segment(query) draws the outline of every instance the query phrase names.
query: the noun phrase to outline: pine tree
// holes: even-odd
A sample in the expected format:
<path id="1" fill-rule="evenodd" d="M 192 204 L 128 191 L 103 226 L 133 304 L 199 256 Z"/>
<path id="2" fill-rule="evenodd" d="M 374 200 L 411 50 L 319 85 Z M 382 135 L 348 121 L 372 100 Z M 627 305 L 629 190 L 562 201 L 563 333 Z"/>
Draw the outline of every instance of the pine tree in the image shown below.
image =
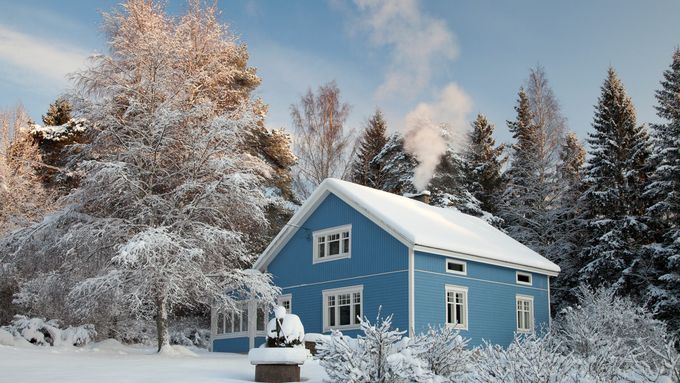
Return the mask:
<path id="1" fill-rule="evenodd" d="M 68 122 L 71 118 L 72 108 L 70 103 L 67 99 L 63 98 L 59 98 L 49 106 L 48 112 L 42 116 L 42 120 L 45 125 L 50 126 L 57 126 L 62 125 Z"/>
<path id="2" fill-rule="evenodd" d="M 388 139 L 381 151 L 375 156 L 371 162 L 372 167 L 381 169 L 382 176 L 382 180 L 380 189 L 386 191 L 400 195 L 407 193 L 415 193 L 417 190 L 413 184 L 414 170 L 418 163 L 414 156 L 407 152 L 404 148 L 404 139 L 402 135 L 398 133 L 394 133 Z"/>
<path id="3" fill-rule="evenodd" d="M 680 335 L 680 170 L 680 48 L 675 51 L 670 68 L 664 72 L 660 90 L 656 90 L 657 114 L 665 123 L 652 125 L 654 148 L 651 161 L 654 166 L 645 194 L 653 202 L 647 210 L 648 215 L 654 220 L 657 242 L 646 247 L 653 270 L 658 278 L 653 279 L 656 288 L 652 289 L 648 297 L 654 304 L 654 311 L 658 313 L 658 317 L 667 321 L 673 332 Z"/>
<path id="4" fill-rule="evenodd" d="M 622 293 L 632 293 L 631 284 L 647 283 L 643 280 L 635 282 L 622 277 L 625 272 L 634 278 L 637 274 L 634 269 L 639 255 L 639 244 L 646 228 L 641 216 L 644 211 L 644 203 L 641 191 L 646 183 L 647 161 L 649 146 L 645 128 L 636 124 L 636 116 L 633 104 L 613 68 L 610 68 L 601 90 L 601 95 L 598 100 L 593 125 L 594 131 L 589 134 L 588 142 L 591 148 L 591 156 L 588 160 L 586 168 L 586 178 L 587 188 L 582 198 L 583 208 L 585 213 L 586 225 L 589 235 L 580 257 L 581 273 L 581 280 L 593 286 L 608 285 L 617 282 Z M 626 272 L 627 266 L 631 273 Z"/>
<path id="5" fill-rule="evenodd" d="M 493 136 L 494 126 L 480 113 L 472 124 L 472 131 L 468 134 L 469 144 L 464 154 L 464 158 L 466 162 L 466 175 L 469 192 L 481 203 L 481 208 L 493 214 L 497 214 L 500 195 L 502 193 L 503 181 L 501 169 L 506 159 L 502 156 L 505 149 L 504 145 L 496 146 Z"/>
<path id="6" fill-rule="evenodd" d="M 578 202 L 580 197 L 584 190 L 583 183 L 583 167 L 585 163 L 586 152 L 575 133 L 571 132 L 566 135 L 565 140 L 561 147 L 560 154 L 560 160 L 557 170 L 559 191 L 556 206 L 553 212 L 552 242 L 545 255 L 552 261 L 558 264 L 562 270 L 560 274 L 551 286 L 551 292 L 554 305 L 557 309 L 567 304 L 573 303 L 574 296 L 573 291 L 578 285 L 578 256 L 581 246 L 581 240 L 584 234 L 581 213 Z"/>
<path id="7" fill-rule="evenodd" d="M 376 110 L 373 116 L 370 118 L 358 144 L 358 148 L 356 151 L 356 157 L 352 165 L 350 177 L 353 182 L 374 188 L 381 189 L 383 180 L 382 171 L 378 163 L 371 162 L 381 151 L 387 142 L 386 132 L 387 126 L 382 113 L 380 110 Z"/>

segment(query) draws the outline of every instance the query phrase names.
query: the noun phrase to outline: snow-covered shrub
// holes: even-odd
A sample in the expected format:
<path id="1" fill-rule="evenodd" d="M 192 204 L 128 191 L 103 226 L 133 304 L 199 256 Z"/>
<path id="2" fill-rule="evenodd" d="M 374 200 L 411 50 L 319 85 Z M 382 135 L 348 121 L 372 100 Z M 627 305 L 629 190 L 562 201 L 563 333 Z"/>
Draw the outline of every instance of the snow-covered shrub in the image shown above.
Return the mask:
<path id="1" fill-rule="evenodd" d="M 612 288 L 602 288 L 594 290 L 581 285 L 578 294 L 578 305 L 564 309 L 554 323 L 554 330 L 564 352 L 571 353 L 583 363 L 582 369 L 598 380 L 613 380 L 626 375 L 628 371 L 635 369 L 639 362 L 654 366 L 658 357 L 653 350 L 663 350 L 668 342 L 665 325 L 661 322 L 653 319 L 651 314 L 633 303 L 630 299 L 617 296 Z"/>
<path id="2" fill-rule="evenodd" d="M 474 382 L 485 382 L 528 383 L 539 382 L 552 383 L 581 381 L 578 377 L 578 362 L 569 354 L 562 354 L 559 342 L 549 334 L 542 336 L 531 334 L 517 336 L 506 349 L 498 345 L 486 343 L 481 347 L 477 349 L 478 356 L 468 375 L 467 381 Z"/>
<path id="3" fill-rule="evenodd" d="M 459 335 L 459 331 L 447 326 L 443 326 L 438 328 L 429 327 L 427 332 L 417 336 L 413 340 L 414 346 L 420 350 L 421 357 L 431 371 L 438 376 L 447 377 L 457 377 L 463 374 L 468 368 L 473 356 L 472 352 L 466 349 L 469 339 L 465 339 Z"/>
<path id="4" fill-rule="evenodd" d="M 293 314 L 287 314 L 285 308 L 281 306 L 276 306 L 274 309 L 275 318 L 272 318 L 268 323 L 266 328 L 267 340 L 267 347 L 299 347 L 303 345 L 304 337 L 304 328 L 298 316 Z"/>
<path id="5" fill-rule="evenodd" d="M 12 321 L 8 326 L 2 328 L 14 337 L 20 337 L 33 344 L 41 346 L 59 346 L 63 345 L 82 346 L 94 341 L 97 334 L 93 325 L 89 324 L 61 329 L 58 321 L 54 320 L 47 321 L 42 318 L 31 318 L 21 315 L 16 315 Z"/>
<path id="6" fill-rule="evenodd" d="M 371 324 L 366 318 L 360 319 L 363 336 L 359 336 L 355 339 L 343 336 L 341 332 L 335 330 L 330 337 L 321 338 L 317 344 L 316 350 L 321 365 L 325 370 L 332 382 L 373 383 L 414 382 L 425 382 L 432 381 L 434 377 L 420 357 L 421 351 L 407 338 L 403 337 L 404 332 L 391 328 L 392 316 L 385 318 L 378 316 L 375 324 Z"/>
<path id="7" fill-rule="evenodd" d="M 179 345 L 189 347 L 207 348 L 210 342 L 210 323 L 208 318 L 199 316 L 188 316 L 184 317 L 175 317 L 170 324 L 169 333 L 170 331 L 170 345 Z"/>

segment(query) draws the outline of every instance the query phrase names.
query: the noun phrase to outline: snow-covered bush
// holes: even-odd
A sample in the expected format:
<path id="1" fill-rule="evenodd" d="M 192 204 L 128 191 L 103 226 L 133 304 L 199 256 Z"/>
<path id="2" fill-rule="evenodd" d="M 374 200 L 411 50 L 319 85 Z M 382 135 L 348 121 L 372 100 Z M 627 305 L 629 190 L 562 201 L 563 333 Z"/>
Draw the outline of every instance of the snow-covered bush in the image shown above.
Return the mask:
<path id="1" fill-rule="evenodd" d="M 266 328 L 267 340 L 267 347 L 299 347 L 303 345 L 304 339 L 304 328 L 298 316 L 293 314 L 287 314 L 285 308 L 281 306 L 276 306 L 274 309 L 275 318 L 272 318 L 268 323 Z"/>
<path id="2" fill-rule="evenodd" d="M 24 339 L 30 343 L 41 346 L 60 346 L 64 345 L 75 346 L 82 346 L 94 341 L 97 334 L 93 325 L 89 324 L 78 326 L 70 326 L 65 329 L 61 329 L 58 321 L 54 320 L 47 321 L 42 318 L 31 318 L 21 315 L 16 315 L 10 324 L 1 328 L 15 337 L 19 337 Z"/>
<path id="3" fill-rule="evenodd" d="M 392 315 L 385 318 L 377 317 L 375 324 L 371 324 L 367 318 L 360 319 L 363 336 L 359 336 L 355 339 L 343 336 L 341 332 L 335 330 L 330 337 L 321 338 L 317 344 L 316 350 L 321 365 L 325 370 L 332 382 L 373 383 L 412 382 L 425 382 L 432 381 L 434 377 L 420 357 L 421 350 L 417 347 L 407 338 L 403 337 L 404 332 L 392 328 Z"/>
<path id="4" fill-rule="evenodd" d="M 416 336 L 413 340 L 414 346 L 419 349 L 421 357 L 431 371 L 438 376 L 452 378 L 461 376 L 469 369 L 469 365 L 472 361 L 473 353 L 466 349 L 469 340 L 464 338 L 459 335 L 459 331 L 450 327 L 443 326 L 438 328 L 434 328 L 430 327 L 426 333 Z"/>
<path id="5" fill-rule="evenodd" d="M 475 363 L 469 371 L 467 381 L 476 382 L 490 382 L 525 383 L 542 382 L 551 383 L 580 381 L 578 377 L 578 361 L 573 358 L 571 354 L 562 354 L 559 342 L 549 334 L 541 336 L 531 334 L 516 336 L 511 345 L 506 348 L 497 345 L 486 343 L 477 350 L 478 354 Z"/>
<path id="6" fill-rule="evenodd" d="M 665 325 L 661 322 L 653 319 L 651 314 L 633 303 L 630 299 L 617 296 L 612 288 L 602 288 L 594 290 L 581 285 L 578 294 L 578 305 L 564 309 L 554 323 L 555 336 L 559 339 L 563 353 L 571 353 L 581 361 L 583 370 L 600 380 L 613 380 L 626 375 L 628 371 L 638 368 L 640 363 L 655 367 L 658 358 L 656 350 L 664 350 L 668 341 Z"/>

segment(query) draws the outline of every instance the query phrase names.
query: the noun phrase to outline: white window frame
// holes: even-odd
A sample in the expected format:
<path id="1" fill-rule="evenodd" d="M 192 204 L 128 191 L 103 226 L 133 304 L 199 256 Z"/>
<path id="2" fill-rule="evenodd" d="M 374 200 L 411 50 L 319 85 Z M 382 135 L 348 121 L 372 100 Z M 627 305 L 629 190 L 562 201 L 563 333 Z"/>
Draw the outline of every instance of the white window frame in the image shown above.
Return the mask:
<path id="1" fill-rule="evenodd" d="M 448 273 L 459 275 L 467 275 L 467 263 L 464 261 L 459 260 L 455 259 L 446 259 L 446 263 L 445 265 L 447 274 Z M 449 270 L 449 264 L 452 263 L 458 264 L 463 266 L 463 271 Z"/>
<path id="2" fill-rule="evenodd" d="M 468 317 L 468 309 L 469 305 L 468 294 L 468 288 L 464 286 L 446 285 L 445 289 L 444 300 L 444 319 L 446 326 L 461 330 L 468 330 L 469 326 Z M 463 307 L 463 324 L 457 324 L 449 323 L 448 312 L 448 306 L 449 304 L 448 299 L 448 295 L 450 292 L 457 293 L 462 293 L 464 298 Z"/>
<path id="3" fill-rule="evenodd" d="M 533 282 L 533 277 L 532 273 L 531 273 L 516 271 L 516 283 L 518 284 L 532 286 Z M 529 282 L 520 281 L 519 278 L 520 274 L 522 276 L 528 276 L 529 278 Z"/>
<path id="4" fill-rule="evenodd" d="M 254 301 L 244 301 L 237 303 L 243 307 L 241 307 L 240 318 L 240 327 L 238 332 L 232 332 L 228 333 L 224 332 L 224 326 L 226 323 L 225 314 L 229 314 L 231 317 L 232 330 L 233 329 L 235 310 L 230 310 L 226 313 L 222 309 L 213 308 L 211 318 L 212 339 L 221 339 L 236 338 L 254 336 L 265 336 L 267 323 L 269 319 L 269 314 L 265 305 L 260 305 L 264 310 L 264 325 L 262 330 L 257 330 L 257 318 L 258 304 Z M 247 326 L 247 330 L 243 331 L 242 319 L 244 313 L 247 313 L 248 319 Z M 220 322 L 219 324 L 220 315 L 222 320 L 222 332 L 219 331 L 220 327 Z"/>
<path id="5" fill-rule="evenodd" d="M 357 322 L 355 309 L 354 296 L 355 293 L 360 293 L 360 299 L 359 306 L 360 311 L 359 315 L 363 317 L 364 313 L 364 302 L 363 285 L 357 285 L 325 290 L 322 291 L 322 298 L 323 302 L 322 307 L 322 327 L 324 332 L 328 332 L 333 329 L 342 330 L 361 329 L 360 323 L 353 323 L 349 325 L 339 325 L 340 311 L 338 308 L 338 296 L 344 294 L 350 294 L 350 322 Z M 329 309 L 328 300 L 329 296 L 335 296 L 335 325 L 331 326 L 328 313 Z"/>
<path id="6" fill-rule="evenodd" d="M 534 325 L 535 321 L 534 316 L 534 297 L 525 295 L 516 295 L 515 306 L 515 310 L 516 328 L 518 333 L 534 333 Z M 518 306 L 521 302 L 529 302 L 530 306 L 529 311 L 529 319 L 530 323 L 528 328 L 520 328 L 520 321 L 519 317 L 520 309 Z M 522 314 L 527 311 L 521 310 Z"/>
<path id="7" fill-rule="evenodd" d="M 288 306 L 289 306 L 286 310 L 288 315 L 292 313 L 292 294 L 288 293 L 290 294 L 284 294 L 280 295 L 277 299 L 277 305 L 285 307 L 283 302 L 288 302 Z"/>
<path id="8" fill-rule="evenodd" d="M 313 232 L 313 264 L 342 259 L 351 258 L 352 242 L 352 225 L 349 224 L 316 231 Z M 340 237 L 340 254 L 329 256 L 329 246 L 326 237 L 339 233 Z M 349 241 L 348 252 L 342 252 L 343 233 L 349 232 Z M 324 257 L 320 258 L 319 255 L 319 238 L 325 237 L 325 245 Z"/>

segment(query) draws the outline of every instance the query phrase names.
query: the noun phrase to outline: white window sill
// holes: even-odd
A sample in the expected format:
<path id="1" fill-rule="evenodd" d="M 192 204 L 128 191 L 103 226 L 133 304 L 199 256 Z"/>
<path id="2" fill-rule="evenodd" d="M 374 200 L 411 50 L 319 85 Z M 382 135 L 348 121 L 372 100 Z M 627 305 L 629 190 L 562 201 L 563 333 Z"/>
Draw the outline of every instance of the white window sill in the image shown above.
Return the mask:
<path id="1" fill-rule="evenodd" d="M 468 327 L 467 326 L 457 325 L 448 323 L 445 325 L 449 328 L 454 328 L 452 329 L 467 331 L 468 329 Z"/>
<path id="2" fill-rule="evenodd" d="M 534 333 L 534 330 L 525 330 L 517 329 L 516 331 L 517 333 L 526 334 L 530 334 Z"/>
<path id="3" fill-rule="evenodd" d="M 337 330 L 341 331 L 346 330 L 360 330 L 362 325 L 358 324 L 356 325 L 350 325 L 340 326 L 326 327 L 324 328 L 324 332 L 330 332 L 333 330 Z"/>
<path id="4" fill-rule="evenodd" d="M 321 263 L 338 260 L 351 258 L 351 253 L 346 253 L 348 254 L 344 254 L 335 256 L 329 256 L 321 258 L 314 258 L 313 260 L 313 264 Z"/>

